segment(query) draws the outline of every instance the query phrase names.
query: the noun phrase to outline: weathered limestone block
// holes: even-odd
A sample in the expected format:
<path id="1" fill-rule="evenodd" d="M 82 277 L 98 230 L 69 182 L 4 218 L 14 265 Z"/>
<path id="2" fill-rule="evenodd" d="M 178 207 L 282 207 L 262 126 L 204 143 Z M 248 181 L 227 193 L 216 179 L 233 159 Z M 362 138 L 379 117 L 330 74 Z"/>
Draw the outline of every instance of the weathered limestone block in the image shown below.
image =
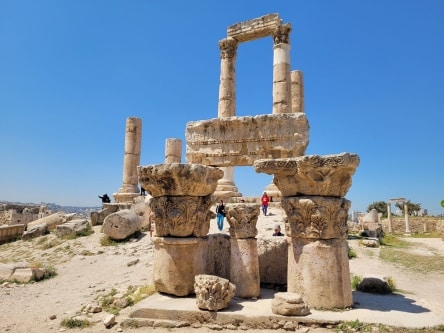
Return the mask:
<path id="1" fill-rule="evenodd" d="M 265 37 L 271 35 L 278 26 L 282 24 L 282 20 L 280 18 L 278 14 L 274 13 L 266 15 L 253 19 L 235 24 L 227 28 L 227 36 L 235 39 L 239 42 L 243 42 Z"/>
<path id="2" fill-rule="evenodd" d="M 141 228 L 142 223 L 140 218 L 134 211 L 130 210 L 122 210 L 115 213 L 113 213 L 107 216 L 103 224 L 103 231 L 106 235 L 112 239 L 119 240 L 124 239 L 133 234 Z"/>
<path id="3" fill-rule="evenodd" d="M 185 164 L 173 163 L 171 164 L 162 164 L 143 166 L 138 166 L 139 181 L 146 191 L 154 197 L 169 196 L 207 196 L 213 193 L 216 188 L 218 180 L 223 177 L 223 171 L 218 168 L 195 164 Z"/>
<path id="4" fill-rule="evenodd" d="M 230 300 L 234 297 L 236 286 L 228 280 L 217 276 L 203 274 L 195 276 L 194 291 L 196 295 L 196 301 L 198 308 L 213 311 L 217 311 L 228 307 Z"/>
<path id="5" fill-rule="evenodd" d="M 98 225 L 102 225 L 104 221 L 107 216 L 118 211 L 119 209 L 119 205 L 117 204 L 104 204 L 103 209 L 98 212 L 91 212 L 91 225 L 93 226 Z"/>
<path id="6" fill-rule="evenodd" d="M 16 268 L 14 272 L 9 278 L 10 281 L 15 281 L 19 282 L 26 283 L 33 281 L 38 281 L 42 279 L 44 275 L 44 270 L 40 268 Z"/>
<path id="7" fill-rule="evenodd" d="M 231 248 L 230 271 L 230 281 L 236 285 L 236 296 L 243 298 L 254 298 L 260 296 L 260 284 L 259 265 L 257 247 L 257 241 L 255 238 L 241 239 L 231 238 Z"/>
<path id="8" fill-rule="evenodd" d="M 228 279 L 230 278 L 230 239 L 229 235 L 221 233 L 217 233 L 215 234 L 209 234 L 207 238 L 207 260 L 205 273 L 217 276 Z"/>
<path id="9" fill-rule="evenodd" d="M 287 237 L 274 237 L 262 237 L 257 239 L 260 281 L 263 283 L 279 284 L 283 285 L 287 284 L 287 273 L 288 251 Z"/>
<path id="10" fill-rule="evenodd" d="M 305 316 L 310 314 L 310 309 L 305 303 L 300 295 L 296 293 L 284 292 L 279 292 L 274 294 L 274 297 L 272 301 L 272 311 L 274 314 L 288 316 Z"/>
<path id="11" fill-rule="evenodd" d="M 22 236 L 23 233 L 25 228 L 25 224 L 13 224 L 15 225 L 1 226 L 0 227 L 0 244 L 1 244 L 8 241 L 16 239 L 21 236 Z"/>
<path id="12" fill-rule="evenodd" d="M 352 177 L 360 161 L 358 155 L 349 153 L 343 153 L 339 154 L 322 156 L 316 155 L 309 155 L 285 159 L 263 160 L 259 160 L 254 163 L 255 170 L 259 173 L 274 174 L 273 181 L 279 189 L 283 196 L 292 196 L 313 195 L 339 197 L 344 197 L 352 183 Z"/>
<path id="13" fill-rule="evenodd" d="M 167 138 L 165 142 L 165 162 L 166 164 L 171 163 L 181 163 L 182 153 L 182 140 L 177 138 Z"/>
<path id="14" fill-rule="evenodd" d="M 248 238 L 252 238 L 256 237 L 258 232 L 256 227 L 257 221 L 260 211 L 260 204 L 251 204 L 239 203 L 227 206 L 227 220 L 230 226 L 229 230 L 231 237 L 241 239 Z"/>
<path id="15" fill-rule="evenodd" d="M 149 202 L 149 207 L 154 215 L 153 217 L 155 224 L 155 236 L 162 236 L 187 237 L 192 236 L 199 237 L 203 237 L 207 235 L 210 227 L 210 220 L 215 217 L 215 213 L 211 211 L 213 201 L 210 195 L 201 197 L 195 196 L 165 196 L 152 198 Z"/>
<path id="16" fill-rule="evenodd" d="M 378 213 L 376 209 L 372 209 L 371 211 L 366 214 L 363 218 L 362 225 L 364 229 L 367 236 L 368 237 L 375 237 L 373 238 L 379 237 L 382 233 L 382 225 L 381 225 Z"/>
<path id="17" fill-rule="evenodd" d="M 47 227 L 48 230 L 51 231 L 55 229 L 57 225 L 59 225 L 65 222 L 64 213 L 60 212 L 59 212 L 52 214 L 39 219 L 32 222 L 28 223 L 27 228 L 29 230 L 33 228 L 34 226 L 46 223 Z"/>
<path id="18" fill-rule="evenodd" d="M 206 165 L 229 166 L 245 166 L 252 165 L 257 159 L 272 159 L 296 157 L 304 154 L 309 141 L 309 126 L 305 113 L 289 113 L 285 114 L 264 115 L 241 117 L 217 118 L 201 121 L 188 122 L 186 128 L 186 157 L 188 162 Z"/>
<path id="19" fill-rule="evenodd" d="M 299 293 L 310 308 L 322 308 L 326 309 L 337 308 L 345 308 L 349 307 L 353 304 L 349 266 L 346 240 L 338 239 L 313 241 L 299 238 L 295 238 L 290 240 L 288 251 L 288 279 L 287 288 L 288 292 Z"/>
<path id="20" fill-rule="evenodd" d="M 91 228 L 89 223 L 87 219 L 75 219 L 73 220 L 72 220 L 57 226 L 55 232 L 55 234 L 59 237 L 61 237 L 69 235 L 79 235 L 86 232 Z"/>
<path id="21" fill-rule="evenodd" d="M 281 202 L 282 207 L 285 211 L 287 216 L 285 219 L 286 234 L 291 237 L 298 238 L 327 239 L 338 238 L 345 239 L 347 236 L 347 220 L 348 212 L 351 202 L 343 198 L 314 196 L 306 197 L 302 196 L 300 197 L 283 197 Z"/>
<path id="22" fill-rule="evenodd" d="M 14 263 L 8 263 L 6 264 L 0 263 L 0 280 L 4 280 L 6 281 L 10 279 L 16 269 L 29 268 L 30 264 L 27 262 L 18 262 Z"/>
<path id="23" fill-rule="evenodd" d="M 384 276 L 372 275 L 367 275 L 362 278 L 361 282 L 357 285 L 357 290 L 364 292 L 382 294 L 388 294 L 392 293 L 392 290 L 388 282 L 388 278 Z"/>
<path id="24" fill-rule="evenodd" d="M 48 233 L 48 227 L 46 223 L 43 223 L 33 226 L 24 232 L 22 236 L 22 240 L 26 241 L 34 238 L 42 236 Z"/>
<path id="25" fill-rule="evenodd" d="M 186 296 L 194 291 L 194 276 L 204 274 L 207 260 L 206 239 L 202 238 L 183 238 L 153 237 L 154 247 L 153 270 L 153 281 L 157 291 L 178 296 Z"/>

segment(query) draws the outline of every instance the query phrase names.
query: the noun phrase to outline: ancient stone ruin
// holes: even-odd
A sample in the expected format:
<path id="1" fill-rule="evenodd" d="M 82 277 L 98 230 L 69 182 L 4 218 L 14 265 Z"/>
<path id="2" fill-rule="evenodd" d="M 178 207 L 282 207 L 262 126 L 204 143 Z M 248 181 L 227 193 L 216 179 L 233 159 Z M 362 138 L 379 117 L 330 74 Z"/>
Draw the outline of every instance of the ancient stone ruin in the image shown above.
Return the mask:
<path id="1" fill-rule="evenodd" d="M 214 292 L 221 292 L 215 285 L 233 283 L 232 292 L 243 299 L 260 297 L 260 273 L 256 224 L 260 209 L 258 204 L 241 204 L 228 205 L 227 219 L 230 226 L 230 245 L 227 260 L 218 261 L 218 268 L 214 270 L 213 240 L 223 243 L 224 238 L 208 235 L 210 220 L 215 217 L 210 208 L 217 199 L 241 196 L 234 182 L 234 166 L 254 166 L 256 172 L 274 175 L 273 183 L 270 187 L 282 200 L 282 206 L 286 213 L 285 225 L 287 237 L 286 247 L 288 252 L 287 273 L 288 295 L 280 294 L 273 303 L 273 312 L 286 315 L 305 315 L 309 313 L 308 307 L 326 308 L 344 308 L 353 305 L 346 241 L 347 229 L 347 215 L 350 203 L 345 196 L 351 185 L 351 178 L 359 164 L 359 156 L 349 153 L 321 156 L 304 156 L 309 140 L 309 126 L 304 109 L 302 72 L 290 70 L 290 42 L 291 24 L 282 22 L 278 14 L 270 14 L 228 27 L 226 37 L 219 42 L 221 61 L 218 114 L 217 118 L 186 123 L 186 164 L 181 163 L 181 142 L 173 139 L 167 140 L 165 164 L 141 166 L 137 168 L 139 184 L 153 197 L 149 202 L 155 224 L 153 279 L 158 291 L 177 296 L 186 296 L 196 292 L 208 295 L 208 284 L 213 283 Z M 237 48 L 241 43 L 264 37 L 273 38 L 273 106 L 270 114 L 240 117 L 236 116 L 235 65 Z M 125 169 L 123 190 L 118 193 L 136 193 L 134 172 Z M 213 300 L 205 296 L 200 301 L 203 308 L 218 310 Z M 128 163 L 125 149 L 125 165 L 133 170 L 135 161 Z M 134 153 L 131 158 L 137 158 L 137 148 Z"/>

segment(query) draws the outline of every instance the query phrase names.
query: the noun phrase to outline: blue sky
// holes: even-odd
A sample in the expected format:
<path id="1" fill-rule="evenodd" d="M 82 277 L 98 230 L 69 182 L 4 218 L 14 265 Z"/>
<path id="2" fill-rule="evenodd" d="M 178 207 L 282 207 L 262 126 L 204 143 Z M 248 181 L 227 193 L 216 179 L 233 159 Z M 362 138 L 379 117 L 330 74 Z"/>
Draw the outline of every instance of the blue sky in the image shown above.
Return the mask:
<path id="1" fill-rule="evenodd" d="M 306 154 L 356 153 L 362 158 L 347 198 L 352 201 L 352 210 L 364 211 L 371 202 L 400 197 L 419 203 L 432 214 L 444 213 L 439 203 L 444 197 L 443 155 L 444 131 L 444 0 L 417 0 L 259 1 L 255 0 L 197 1 L 115 1 L 111 0 L 47 1 L 0 1 L 0 200 L 31 202 L 53 202 L 65 205 L 100 206 L 99 194 L 116 192 L 121 187 L 126 117 L 141 117 L 143 124 L 141 165 L 163 163 L 166 137 L 183 139 L 185 161 L 185 128 L 187 122 L 217 117 L 220 64 L 218 41 L 226 36 L 226 28 L 233 24 L 271 13 L 279 13 L 284 22 L 292 23 L 291 44 L 291 68 L 304 71 L 305 109 L 310 126 L 310 141 Z M 240 44 L 237 56 L 237 114 L 241 116 L 272 113 L 272 38 Z M 240 192 L 248 196 L 259 195 L 271 180 L 270 176 L 255 173 L 252 167 L 235 168 L 235 180 Z"/>

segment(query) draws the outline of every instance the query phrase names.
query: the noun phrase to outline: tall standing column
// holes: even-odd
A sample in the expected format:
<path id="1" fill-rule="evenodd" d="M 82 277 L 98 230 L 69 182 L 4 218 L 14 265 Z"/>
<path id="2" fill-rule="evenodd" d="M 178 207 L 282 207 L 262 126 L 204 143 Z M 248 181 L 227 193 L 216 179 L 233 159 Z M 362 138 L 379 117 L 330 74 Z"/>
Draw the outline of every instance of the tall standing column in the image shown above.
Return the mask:
<path id="1" fill-rule="evenodd" d="M 221 63 L 220 81 L 219 92 L 218 118 L 225 118 L 235 116 L 236 108 L 235 75 L 235 66 L 237 47 L 237 41 L 233 38 L 230 37 L 219 41 Z M 239 193 L 234 181 L 234 167 L 229 166 L 220 168 L 224 171 L 224 177 L 218 181 L 218 185 L 214 194 L 217 198 L 222 198 L 239 197 L 243 195 Z"/>
<path id="2" fill-rule="evenodd" d="M 291 24 L 284 24 L 286 25 L 281 25 L 276 28 L 273 34 L 274 47 L 273 74 L 273 114 L 292 113 L 291 86 L 290 63 L 290 55 L 289 34 L 291 31 Z"/>
<path id="3" fill-rule="evenodd" d="M 404 202 L 404 208 L 405 224 L 405 232 L 406 234 L 410 234 L 409 223 L 408 205 L 408 203 L 406 202 Z"/>
<path id="4" fill-rule="evenodd" d="M 123 176 L 123 183 L 118 192 L 113 194 L 116 203 L 133 202 L 133 198 L 141 194 L 138 187 L 138 177 L 137 168 L 140 163 L 141 141 L 142 119 L 134 117 L 129 117 L 126 121 L 125 144 L 124 153 Z"/>
<path id="5" fill-rule="evenodd" d="M 387 203 L 387 207 L 388 219 L 387 217 L 388 225 L 388 233 L 392 233 L 392 223 L 391 216 L 392 218 L 391 209 L 391 202 L 389 202 Z"/>
<path id="6" fill-rule="evenodd" d="M 174 138 L 167 138 L 165 144 L 165 164 L 174 163 L 181 163 L 182 151 L 182 142 L 180 139 Z"/>
<path id="7" fill-rule="evenodd" d="M 303 72 L 299 70 L 293 70 L 295 71 L 291 71 L 291 104 L 292 112 L 295 113 L 301 112 L 305 112 L 304 107 L 304 91 L 303 76 Z"/>

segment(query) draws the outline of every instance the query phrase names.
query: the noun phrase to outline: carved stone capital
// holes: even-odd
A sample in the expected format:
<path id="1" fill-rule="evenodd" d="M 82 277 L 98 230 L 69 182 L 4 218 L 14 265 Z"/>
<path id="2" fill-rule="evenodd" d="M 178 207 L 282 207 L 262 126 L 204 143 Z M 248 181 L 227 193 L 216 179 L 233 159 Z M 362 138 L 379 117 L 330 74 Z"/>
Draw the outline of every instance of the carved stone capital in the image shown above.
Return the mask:
<path id="1" fill-rule="evenodd" d="M 285 224 L 286 234 L 293 238 L 318 239 L 345 239 L 347 236 L 347 221 L 348 211 L 351 204 L 347 199 L 341 198 L 311 196 L 313 197 L 283 197 L 281 204 L 286 213 Z"/>
<path id="2" fill-rule="evenodd" d="M 228 304 L 235 294 L 236 286 L 228 280 L 217 276 L 203 274 L 195 276 L 194 290 L 196 295 L 196 301 L 198 308 L 202 309 L 206 309 L 212 311 L 217 311 L 228 307 Z"/>
<path id="3" fill-rule="evenodd" d="M 199 237 L 203 237 L 208 234 L 210 225 L 210 220 L 216 216 L 211 210 L 211 205 L 214 203 L 210 195 L 205 197 L 183 196 L 167 196 L 152 198 L 149 202 L 149 207 L 154 214 L 152 218 L 155 224 L 155 235 L 159 237 L 165 237 L 169 236 L 178 237 L 188 237 L 192 236 Z"/>
<path id="4" fill-rule="evenodd" d="M 227 206 L 227 220 L 230 226 L 229 230 L 230 236 L 239 239 L 252 238 L 256 237 L 258 232 L 256 226 L 258 218 L 260 211 L 260 204 L 250 204 L 240 203 Z"/>
<path id="5" fill-rule="evenodd" d="M 138 166 L 138 171 L 139 181 L 143 188 L 153 197 L 170 196 L 195 196 L 197 197 L 210 195 L 214 192 L 217 186 L 217 181 L 223 177 L 223 171 L 218 168 L 196 164 L 187 164 L 174 163 L 170 164 L 162 164 L 143 166 Z"/>
<path id="6" fill-rule="evenodd" d="M 283 44 L 281 43 L 288 44 L 289 44 L 289 35 L 291 31 L 291 23 L 281 25 L 277 26 L 273 32 L 273 37 L 274 45 Z"/>
<path id="7" fill-rule="evenodd" d="M 231 58 L 235 58 L 236 57 L 237 47 L 238 42 L 233 38 L 229 37 L 219 41 L 219 46 L 221 53 L 221 59 Z"/>
<path id="8" fill-rule="evenodd" d="M 352 177 L 360 161 L 358 155 L 349 153 L 340 153 L 342 154 L 326 155 L 322 156 L 316 155 L 307 155 L 294 158 L 267 160 L 259 160 L 254 163 L 255 171 L 261 173 L 274 174 L 273 182 L 282 193 L 282 196 L 298 196 L 303 195 L 344 197 L 352 183 Z"/>

